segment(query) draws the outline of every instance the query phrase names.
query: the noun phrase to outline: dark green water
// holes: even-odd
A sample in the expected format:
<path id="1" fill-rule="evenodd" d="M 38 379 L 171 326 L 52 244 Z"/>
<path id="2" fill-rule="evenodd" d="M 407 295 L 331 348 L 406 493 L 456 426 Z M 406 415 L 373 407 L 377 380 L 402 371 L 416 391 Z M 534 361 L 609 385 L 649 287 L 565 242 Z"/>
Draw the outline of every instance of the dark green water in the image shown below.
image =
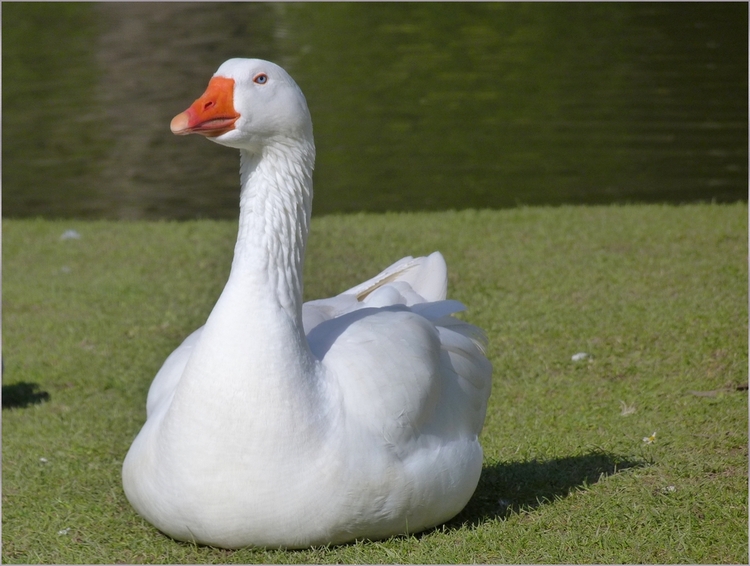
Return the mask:
<path id="1" fill-rule="evenodd" d="M 318 151 L 314 213 L 509 207 L 524 204 L 727 201 L 748 200 L 748 7 L 746 3 L 507 3 L 404 4 L 110 3 L 4 3 L 2 7 L 3 215 L 98 218 L 235 218 L 238 204 L 238 158 L 235 152 L 195 137 L 178 139 L 169 132 L 169 120 L 200 95 L 220 62 L 235 56 L 267 58 L 285 66 L 306 93 L 314 121 Z"/>

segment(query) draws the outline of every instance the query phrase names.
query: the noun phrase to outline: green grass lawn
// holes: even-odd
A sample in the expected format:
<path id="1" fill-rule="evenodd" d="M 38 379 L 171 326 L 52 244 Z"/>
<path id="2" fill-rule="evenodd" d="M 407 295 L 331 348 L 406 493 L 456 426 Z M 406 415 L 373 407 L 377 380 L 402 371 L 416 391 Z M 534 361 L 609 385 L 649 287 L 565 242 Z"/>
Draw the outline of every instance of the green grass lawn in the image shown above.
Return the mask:
<path id="1" fill-rule="evenodd" d="M 226 279 L 234 247 L 235 223 L 213 221 L 147 223 L 7 220 L 3 222 L 3 397 L 2 558 L 4 562 L 108 563 L 165 562 L 380 562 L 748 563 L 748 208 L 740 205 L 572 207 L 406 214 L 331 216 L 313 220 L 306 272 L 307 299 L 339 293 L 403 256 L 442 250 L 449 265 L 449 295 L 467 304 L 466 318 L 487 330 L 495 379 L 484 431 L 485 467 L 477 492 L 463 513 L 447 524 L 422 534 L 306 551 L 222 550 L 176 542 L 164 536 L 135 514 L 121 490 L 120 473 L 123 457 L 144 420 L 147 388 L 162 362 L 190 331 L 203 324 Z M 80 232 L 81 239 L 59 239 L 67 228 Z M 570 358 L 581 351 L 590 355 L 577 363 Z"/>

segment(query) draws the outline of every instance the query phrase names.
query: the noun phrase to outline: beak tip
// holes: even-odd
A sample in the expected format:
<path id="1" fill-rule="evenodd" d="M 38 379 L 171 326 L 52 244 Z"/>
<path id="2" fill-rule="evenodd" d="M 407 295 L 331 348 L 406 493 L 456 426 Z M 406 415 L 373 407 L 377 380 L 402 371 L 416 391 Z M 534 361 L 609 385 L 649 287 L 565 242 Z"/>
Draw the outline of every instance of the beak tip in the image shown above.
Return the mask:
<path id="1" fill-rule="evenodd" d="M 173 118 L 170 123 L 170 128 L 173 134 L 180 135 L 185 134 L 189 126 L 189 117 L 187 112 L 182 112 Z"/>

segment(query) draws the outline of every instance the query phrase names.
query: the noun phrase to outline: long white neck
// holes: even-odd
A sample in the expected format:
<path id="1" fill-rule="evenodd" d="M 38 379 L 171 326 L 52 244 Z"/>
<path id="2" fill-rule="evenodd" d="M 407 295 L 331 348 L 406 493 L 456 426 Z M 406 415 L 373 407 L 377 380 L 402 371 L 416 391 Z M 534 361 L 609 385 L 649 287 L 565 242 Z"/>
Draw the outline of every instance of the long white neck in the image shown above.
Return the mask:
<path id="1" fill-rule="evenodd" d="M 312 175 L 315 153 L 313 144 L 295 145 L 278 144 L 265 147 L 262 152 L 254 154 L 241 149 L 241 186 L 239 228 L 230 280 L 240 279 L 248 293 L 254 293 L 256 299 L 277 304 L 301 325 L 302 293 L 303 289 L 302 274 L 312 203 Z"/>
<path id="2" fill-rule="evenodd" d="M 309 349 L 302 324 L 302 270 L 311 209 L 314 145 L 280 146 L 268 147 L 258 154 L 242 151 L 239 231 L 230 276 L 222 293 L 208 319 L 184 373 L 175 397 L 173 415 L 184 413 L 180 408 L 201 404 L 201 414 L 214 414 L 212 423 L 201 423 L 203 427 L 216 428 L 216 434 L 238 413 L 253 412 L 261 422 L 265 416 L 303 425 L 305 414 L 312 416 L 317 390 L 315 374 L 317 363 Z M 184 414 L 191 414 L 192 410 L 185 409 Z"/>

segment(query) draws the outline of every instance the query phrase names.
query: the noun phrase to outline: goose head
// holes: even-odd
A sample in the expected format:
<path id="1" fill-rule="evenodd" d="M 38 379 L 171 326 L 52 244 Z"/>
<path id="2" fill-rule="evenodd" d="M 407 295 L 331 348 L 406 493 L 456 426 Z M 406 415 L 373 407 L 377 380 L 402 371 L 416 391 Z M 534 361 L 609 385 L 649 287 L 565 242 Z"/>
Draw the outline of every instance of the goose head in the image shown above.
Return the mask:
<path id="1" fill-rule="evenodd" d="M 221 145 L 256 152 L 270 143 L 294 144 L 307 142 L 312 143 L 312 122 L 304 95 L 293 79 L 279 66 L 264 60 L 234 58 L 223 63 L 211 79 L 206 92 L 186 110 L 173 118 L 170 125 L 172 132 L 178 135 L 199 134 Z"/>

